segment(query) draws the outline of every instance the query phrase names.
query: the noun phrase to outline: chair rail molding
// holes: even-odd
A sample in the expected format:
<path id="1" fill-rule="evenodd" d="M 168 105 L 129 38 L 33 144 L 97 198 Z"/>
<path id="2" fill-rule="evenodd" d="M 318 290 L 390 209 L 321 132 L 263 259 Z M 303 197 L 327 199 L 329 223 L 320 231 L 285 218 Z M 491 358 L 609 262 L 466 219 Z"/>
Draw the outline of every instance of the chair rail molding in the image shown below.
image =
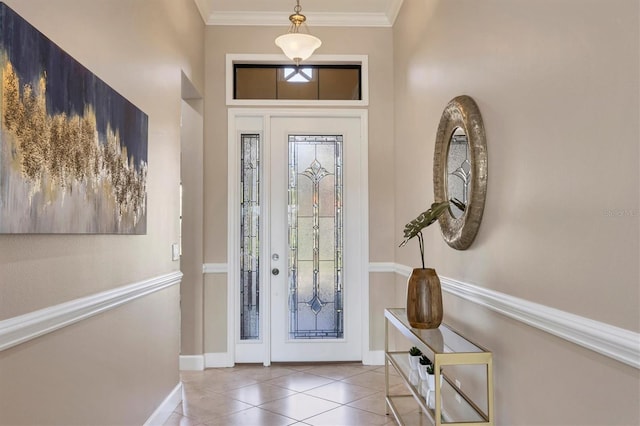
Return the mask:
<path id="1" fill-rule="evenodd" d="M 632 331 L 577 315 L 571 313 L 492 290 L 446 277 L 440 276 L 442 289 L 446 292 L 538 329 L 636 368 L 640 370 L 640 334 Z M 390 262 L 370 263 L 369 272 L 394 272 L 402 276 L 409 277 L 412 271 L 411 267 Z"/>
<path id="2" fill-rule="evenodd" d="M 168 274 L 159 276 L 142 281 L 73 300 L 0 321 L 0 351 L 2 351 L 96 315 L 115 308 L 139 298 L 164 289 L 180 283 L 183 275 L 179 270 Z"/>

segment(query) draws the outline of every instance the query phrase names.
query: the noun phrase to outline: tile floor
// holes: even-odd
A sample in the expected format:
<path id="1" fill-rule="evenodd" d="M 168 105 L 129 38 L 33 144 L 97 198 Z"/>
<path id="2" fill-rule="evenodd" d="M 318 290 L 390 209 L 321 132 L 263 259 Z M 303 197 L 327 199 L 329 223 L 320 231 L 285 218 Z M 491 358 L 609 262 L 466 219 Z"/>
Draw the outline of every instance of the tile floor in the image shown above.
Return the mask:
<path id="1" fill-rule="evenodd" d="M 164 426 L 253 426 L 308 425 L 347 426 L 396 425 L 392 415 L 385 415 L 384 389 L 384 366 L 364 366 L 358 363 L 331 363 L 327 364 L 275 364 L 269 367 L 255 364 L 249 365 L 239 365 L 233 368 L 208 369 L 200 372 L 181 372 L 183 386 L 183 400 L 175 410 Z M 407 414 L 408 423 L 419 425 L 424 423 L 416 403 L 408 398 L 405 405 L 400 407 L 400 411 Z M 390 374 L 391 393 L 406 393 L 405 386 L 397 376 Z"/>

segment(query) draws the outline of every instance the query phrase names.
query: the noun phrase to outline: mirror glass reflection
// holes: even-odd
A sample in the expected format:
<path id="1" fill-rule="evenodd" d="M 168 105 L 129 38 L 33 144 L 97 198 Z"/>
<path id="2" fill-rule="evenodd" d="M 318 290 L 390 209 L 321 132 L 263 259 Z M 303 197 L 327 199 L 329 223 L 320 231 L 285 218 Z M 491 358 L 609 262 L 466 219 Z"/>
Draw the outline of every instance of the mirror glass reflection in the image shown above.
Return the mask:
<path id="1" fill-rule="evenodd" d="M 469 158 L 469 149 L 467 135 L 462 127 L 456 127 L 451 135 L 449 143 L 447 159 L 447 190 L 449 199 L 455 198 L 461 202 L 466 206 L 468 202 L 468 195 L 471 177 L 471 166 Z M 453 204 L 450 204 L 450 210 L 453 217 L 457 219 L 463 216 L 464 212 Z"/>

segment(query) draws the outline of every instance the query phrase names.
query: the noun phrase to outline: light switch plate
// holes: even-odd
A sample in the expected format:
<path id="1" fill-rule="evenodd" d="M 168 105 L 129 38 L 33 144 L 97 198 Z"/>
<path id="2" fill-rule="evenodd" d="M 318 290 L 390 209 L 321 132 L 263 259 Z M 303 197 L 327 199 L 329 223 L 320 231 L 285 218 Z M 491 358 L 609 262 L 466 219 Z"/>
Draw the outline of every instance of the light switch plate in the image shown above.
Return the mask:
<path id="1" fill-rule="evenodd" d="M 175 243 L 173 243 L 171 247 L 172 247 L 172 260 L 175 261 L 180 260 L 180 251 L 179 244 Z"/>

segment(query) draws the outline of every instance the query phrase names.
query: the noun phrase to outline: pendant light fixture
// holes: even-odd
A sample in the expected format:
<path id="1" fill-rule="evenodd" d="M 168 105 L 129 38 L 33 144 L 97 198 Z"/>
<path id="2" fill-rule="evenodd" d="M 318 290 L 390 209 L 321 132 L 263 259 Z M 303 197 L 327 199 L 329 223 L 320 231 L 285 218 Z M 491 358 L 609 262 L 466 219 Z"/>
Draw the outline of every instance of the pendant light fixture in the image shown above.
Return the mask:
<path id="1" fill-rule="evenodd" d="M 305 23 L 306 17 L 300 13 L 301 9 L 300 0 L 296 0 L 296 5 L 294 9 L 294 13 L 288 17 L 291 22 L 288 33 L 280 36 L 275 39 L 275 44 L 280 47 L 286 56 L 294 61 L 298 65 L 304 60 L 310 57 L 317 48 L 322 44 L 320 39 L 308 33 L 308 29 Z M 303 33 L 299 32 L 301 26 L 304 26 L 307 32 Z"/>

